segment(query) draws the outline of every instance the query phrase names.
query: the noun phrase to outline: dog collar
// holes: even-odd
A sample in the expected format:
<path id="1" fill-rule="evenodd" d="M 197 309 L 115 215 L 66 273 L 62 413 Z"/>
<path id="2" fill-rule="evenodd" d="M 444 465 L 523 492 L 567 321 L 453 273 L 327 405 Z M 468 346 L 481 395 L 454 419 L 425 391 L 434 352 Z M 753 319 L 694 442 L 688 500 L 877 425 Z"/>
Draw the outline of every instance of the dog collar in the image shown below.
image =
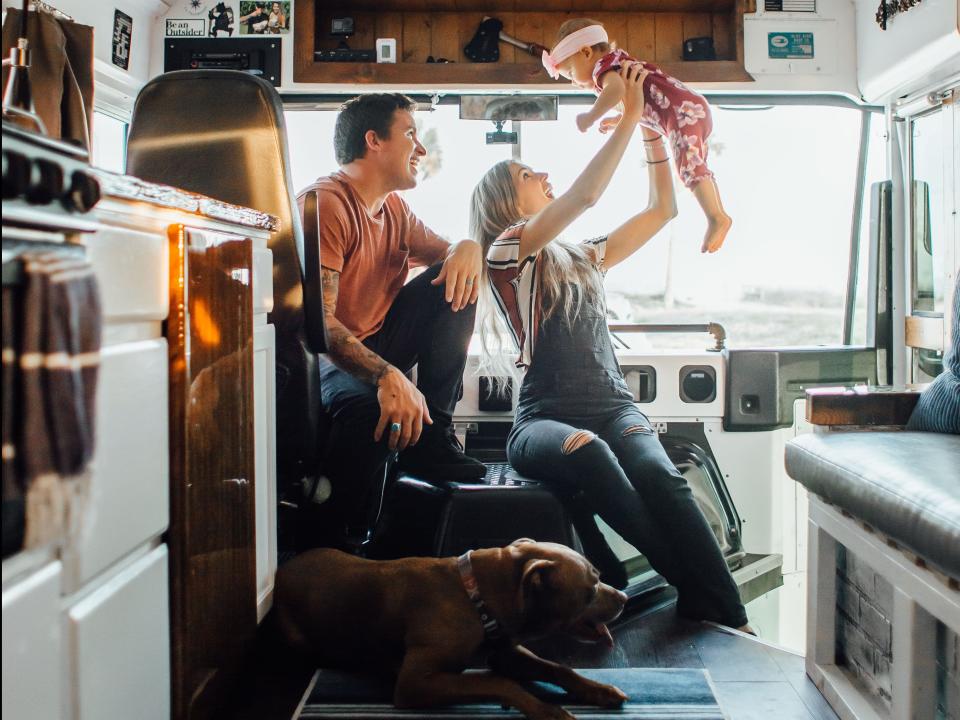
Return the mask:
<path id="1" fill-rule="evenodd" d="M 486 639 L 492 643 L 501 643 L 504 639 L 504 635 L 500 624 L 488 609 L 480 594 L 478 584 L 472 568 L 471 557 L 471 551 L 469 550 L 457 558 L 458 568 L 464 588 L 469 598 L 473 603 L 480 617 Z"/>

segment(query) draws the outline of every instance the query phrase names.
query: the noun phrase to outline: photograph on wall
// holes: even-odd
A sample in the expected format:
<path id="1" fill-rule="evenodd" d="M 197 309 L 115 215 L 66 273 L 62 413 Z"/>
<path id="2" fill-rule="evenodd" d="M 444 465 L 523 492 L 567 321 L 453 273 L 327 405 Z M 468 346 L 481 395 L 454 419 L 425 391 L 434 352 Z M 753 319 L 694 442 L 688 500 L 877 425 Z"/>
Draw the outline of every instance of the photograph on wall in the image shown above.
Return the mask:
<path id="1" fill-rule="evenodd" d="M 130 52 L 132 37 L 132 28 L 133 22 L 132 17 L 116 8 L 114 16 L 114 24 L 112 42 L 112 60 L 113 64 L 125 70 L 129 68 Z"/>
<path id="2" fill-rule="evenodd" d="M 208 11 L 209 27 L 209 36 L 215 38 L 231 37 L 234 33 L 235 27 L 235 15 L 233 7 L 227 3 L 221 1 L 212 6 Z"/>
<path id="3" fill-rule="evenodd" d="M 260 0 L 241 0 L 240 4 L 239 31 L 240 35 L 263 35 L 288 33 L 290 28 L 291 12 L 291 0 L 280 1 Z"/>

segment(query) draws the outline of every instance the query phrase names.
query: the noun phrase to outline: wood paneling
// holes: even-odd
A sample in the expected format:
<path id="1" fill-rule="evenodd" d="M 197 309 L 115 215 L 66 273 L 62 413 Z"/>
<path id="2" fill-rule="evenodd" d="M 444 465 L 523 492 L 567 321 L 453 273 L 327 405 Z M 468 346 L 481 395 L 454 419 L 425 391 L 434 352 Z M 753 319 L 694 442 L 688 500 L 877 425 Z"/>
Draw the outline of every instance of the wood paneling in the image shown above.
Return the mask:
<path id="1" fill-rule="evenodd" d="M 470 63 L 461 51 L 475 33 L 483 16 L 494 15 L 503 22 L 504 32 L 520 40 L 553 46 L 559 26 L 567 19 L 587 15 L 603 22 L 612 41 L 638 58 L 665 65 L 664 70 L 687 82 L 751 81 L 742 65 L 742 12 L 748 0 L 673 2 L 669 0 L 611 0 L 605 3 L 581 3 L 576 0 L 557 0 L 514 4 L 512 0 L 477 2 L 466 0 L 408 3 L 395 0 L 363 0 L 348 5 L 301 2 L 296 4 L 294 79 L 299 82 L 348 83 L 391 85 L 458 84 L 466 86 L 544 84 L 550 82 L 538 58 L 500 42 L 500 60 L 496 63 Z M 341 39 L 329 35 L 330 19 L 341 14 L 353 15 L 358 32 L 347 41 L 352 49 L 373 49 L 376 38 L 396 38 L 400 64 L 313 63 L 313 50 L 336 48 Z M 682 62 L 682 43 L 689 37 L 713 37 L 717 61 Z M 428 55 L 457 61 L 439 65 L 426 63 Z"/>
<path id="2" fill-rule="evenodd" d="M 175 718 L 208 718 L 223 706 L 256 631 L 253 396 L 252 241 L 239 236 L 195 230 L 176 225 L 170 227 L 170 314 L 165 328 L 169 351 L 170 455 L 170 527 L 167 539 L 170 548 L 173 703 Z"/>
<path id="3" fill-rule="evenodd" d="M 808 390 L 806 394 L 806 416 L 808 421 L 815 425 L 833 426 L 852 425 L 905 425 L 919 398 L 919 391 L 892 391 L 884 389 L 857 388 L 845 389 L 841 388 L 818 388 Z"/>
<path id="4" fill-rule="evenodd" d="M 413 12 L 510 11 L 525 11 L 561 13 L 572 12 L 579 14 L 592 14 L 611 11 L 618 12 L 700 12 L 729 11 L 733 6 L 735 0 L 352 0 L 348 3 L 342 0 L 331 5 L 342 8 L 350 8 L 353 12 L 372 11 Z"/>
<path id="5" fill-rule="evenodd" d="M 679 13 L 658 13 L 655 17 L 655 56 L 654 61 L 658 63 L 682 61 L 683 26 L 683 15 Z"/>

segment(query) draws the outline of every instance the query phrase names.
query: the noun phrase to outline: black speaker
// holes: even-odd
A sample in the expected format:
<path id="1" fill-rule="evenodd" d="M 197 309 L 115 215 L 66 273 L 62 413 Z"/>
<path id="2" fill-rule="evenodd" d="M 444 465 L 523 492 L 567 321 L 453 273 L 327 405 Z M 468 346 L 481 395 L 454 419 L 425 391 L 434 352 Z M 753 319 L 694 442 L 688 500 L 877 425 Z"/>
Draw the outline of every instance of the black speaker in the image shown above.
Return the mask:
<path id="1" fill-rule="evenodd" d="M 710 403 L 716 398 L 716 373 L 714 367 L 703 365 L 690 365 L 681 367 L 679 376 L 680 382 L 680 396 L 683 401 L 689 403 Z"/>
<path id="2" fill-rule="evenodd" d="M 683 61 L 716 60 L 716 54 L 712 37 L 697 37 L 685 40 L 683 44 Z"/>

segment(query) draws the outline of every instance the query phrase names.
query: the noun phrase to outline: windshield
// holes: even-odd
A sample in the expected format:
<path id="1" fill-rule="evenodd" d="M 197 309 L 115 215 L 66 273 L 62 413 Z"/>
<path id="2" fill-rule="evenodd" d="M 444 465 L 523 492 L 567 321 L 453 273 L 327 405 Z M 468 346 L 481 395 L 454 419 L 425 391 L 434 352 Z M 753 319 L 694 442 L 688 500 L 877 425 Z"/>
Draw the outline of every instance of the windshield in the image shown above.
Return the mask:
<path id="1" fill-rule="evenodd" d="M 706 221 L 691 192 L 676 181 L 678 216 L 640 251 L 607 273 L 605 282 L 610 318 L 619 322 L 652 323 L 721 323 L 726 329 L 731 347 L 839 344 L 841 340 L 862 113 L 854 108 L 786 105 L 750 110 L 714 106 L 714 127 L 708 161 L 734 225 L 722 250 L 709 256 L 699 253 Z M 515 152 L 513 145 L 486 145 L 484 135 L 494 127 L 490 122 L 460 120 L 456 105 L 445 105 L 417 114 L 421 140 L 429 150 L 420 184 L 404 196 L 423 221 L 453 241 L 468 236 L 468 195 L 485 169 Z M 557 194 L 567 189 L 605 139 L 595 130 L 581 135 L 573 121 L 581 106 L 561 105 L 557 122 L 523 122 L 517 154 L 528 166 L 548 172 Z M 648 188 L 641 144 L 634 140 L 604 196 L 565 232 L 566 239 L 576 240 L 609 232 L 646 205 Z M 333 170 L 332 134 L 335 112 L 287 112 L 296 187 Z M 627 339 L 632 347 L 703 347 L 702 336 L 651 335 Z M 868 154 L 867 184 L 883 175 L 883 143 L 876 137 Z M 861 281 L 852 342 L 866 343 L 864 317 L 865 283 Z M 873 122 L 874 136 L 882 130 L 882 122 Z M 867 224 L 864 220 L 859 238 L 865 242 Z M 859 253 L 864 268 L 868 252 Z"/>

